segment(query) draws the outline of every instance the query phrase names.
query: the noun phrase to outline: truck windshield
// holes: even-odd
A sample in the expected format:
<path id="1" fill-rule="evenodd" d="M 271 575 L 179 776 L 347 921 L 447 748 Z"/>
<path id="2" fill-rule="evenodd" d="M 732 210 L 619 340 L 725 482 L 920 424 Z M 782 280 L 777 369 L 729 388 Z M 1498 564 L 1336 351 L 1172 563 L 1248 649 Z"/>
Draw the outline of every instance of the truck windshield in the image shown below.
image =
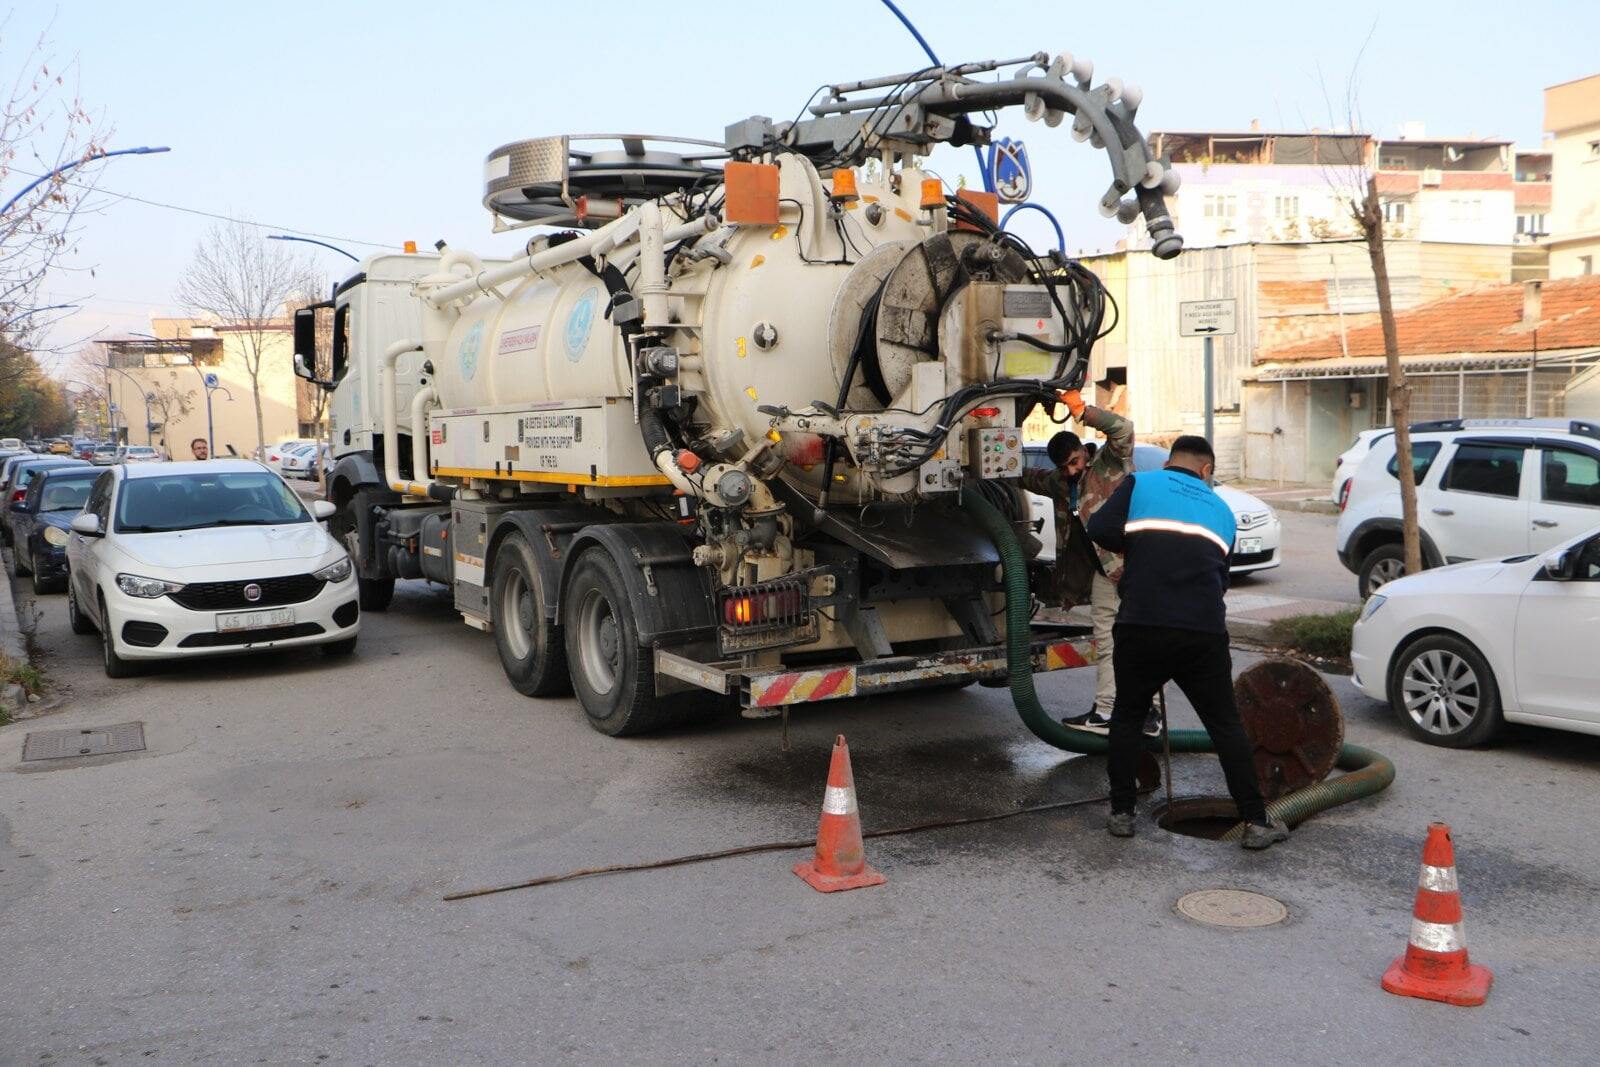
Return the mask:
<path id="1" fill-rule="evenodd" d="M 203 473 L 126 479 L 121 487 L 116 510 L 118 532 L 141 533 L 162 532 L 226 526 L 294 524 L 312 520 L 293 492 L 271 473 L 247 472 Z"/>

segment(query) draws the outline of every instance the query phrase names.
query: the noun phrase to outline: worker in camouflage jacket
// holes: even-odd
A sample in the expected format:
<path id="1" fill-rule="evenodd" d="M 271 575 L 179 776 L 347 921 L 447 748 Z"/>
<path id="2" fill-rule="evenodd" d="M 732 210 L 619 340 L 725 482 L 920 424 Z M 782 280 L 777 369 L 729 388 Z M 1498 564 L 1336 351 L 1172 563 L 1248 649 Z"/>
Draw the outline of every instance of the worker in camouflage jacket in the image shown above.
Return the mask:
<path id="1" fill-rule="evenodd" d="M 1123 569 L 1123 556 L 1091 544 L 1083 527 L 1133 469 L 1134 427 L 1131 421 L 1111 411 L 1085 404 L 1078 390 L 1061 394 L 1070 416 L 1106 438 L 1091 460 L 1078 435 L 1066 430 L 1053 435 L 1046 449 L 1054 469 L 1024 471 L 1021 487 L 1053 501 L 1057 544 L 1053 582 L 1044 599 L 1062 608 L 1084 603 L 1090 604 L 1097 669 L 1096 696 L 1091 710 L 1062 720 L 1065 725 L 1105 735 L 1115 701 L 1112 630 L 1120 604 L 1117 588 Z M 1152 709 L 1146 720 L 1145 733 L 1159 733 L 1159 715 Z"/>

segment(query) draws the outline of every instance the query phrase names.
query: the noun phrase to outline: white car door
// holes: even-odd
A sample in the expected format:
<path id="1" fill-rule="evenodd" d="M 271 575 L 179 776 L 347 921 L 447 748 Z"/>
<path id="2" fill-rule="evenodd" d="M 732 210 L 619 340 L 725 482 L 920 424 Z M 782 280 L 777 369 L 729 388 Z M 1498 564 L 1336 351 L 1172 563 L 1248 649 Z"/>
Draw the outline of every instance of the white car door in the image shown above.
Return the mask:
<path id="1" fill-rule="evenodd" d="M 101 557 L 110 525 L 111 503 L 115 482 L 115 471 L 106 471 L 96 480 L 85 505 L 84 513 L 99 516 L 102 536 L 89 536 L 74 532 L 70 536 L 68 548 L 69 564 L 69 579 L 74 585 L 79 608 L 93 619 L 98 617 L 98 603 L 97 592 Z"/>
<path id="2" fill-rule="evenodd" d="M 1529 452 L 1530 442 L 1519 439 L 1473 437 L 1458 439 L 1434 490 L 1419 494 L 1419 517 L 1447 562 L 1508 556 L 1528 552 L 1529 498 L 1535 479 L 1531 468 L 1537 467 L 1537 453 Z"/>
<path id="3" fill-rule="evenodd" d="M 1540 444 L 1540 471 L 1530 504 L 1529 551 L 1542 552 L 1568 541 L 1587 530 L 1600 526 L 1600 450 L 1594 451 L 1579 447 L 1549 442 Z"/>
<path id="4" fill-rule="evenodd" d="M 1600 726 L 1600 704 L 1595 695 L 1600 689 L 1600 656 L 1595 655 L 1600 631 L 1600 532 L 1581 546 L 1571 549 L 1575 561 L 1570 581 L 1553 580 L 1540 568 L 1521 596 L 1518 606 L 1515 639 L 1515 671 L 1518 708 L 1525 714 L 1580 721 Z"/>

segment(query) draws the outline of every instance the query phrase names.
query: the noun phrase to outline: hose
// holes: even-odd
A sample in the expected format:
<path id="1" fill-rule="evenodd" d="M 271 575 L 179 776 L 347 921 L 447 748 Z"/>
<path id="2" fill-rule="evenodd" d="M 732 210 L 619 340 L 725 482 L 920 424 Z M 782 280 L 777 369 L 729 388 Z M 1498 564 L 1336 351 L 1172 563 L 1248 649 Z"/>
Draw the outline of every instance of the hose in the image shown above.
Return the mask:
<path id="1" fill-rule="evenodd" d="M 1066 727 L 1044 710 L 1034 686 L 1030 630 L 1031 595 L 1025 558 L 1011 525 L 982 493 L 969 486 L 961 489 L 961 506 L 977 520 L 1001 556 L 1005 592 L 1007 669 L 1014 704 L 1023 723 L 1041 741 L 1063 750 L 1087 754 L 1105 754 L 1109 749 L 1109 738 Z M 1392 763 L 1379 753 L 1347 743 L 1343 745 L 1335 765 L 1347 774 L 1297 790 L 1267 805 L 1267 814 L 1292 826 L 1333 806 L 1376 794 L 1391 784 L 1396 774 Z M 1180 730 L 1168 732 L 1171 751 L 1182 753 L 1215 752 L 1214 744 L 1205 730 Z M 1243 831 L 1243 823 L 1230 830 L 1223 840 L 1235 840 Z M 1159 739 L 1142 738 L 1146 748 L 1155 749 Z"/>

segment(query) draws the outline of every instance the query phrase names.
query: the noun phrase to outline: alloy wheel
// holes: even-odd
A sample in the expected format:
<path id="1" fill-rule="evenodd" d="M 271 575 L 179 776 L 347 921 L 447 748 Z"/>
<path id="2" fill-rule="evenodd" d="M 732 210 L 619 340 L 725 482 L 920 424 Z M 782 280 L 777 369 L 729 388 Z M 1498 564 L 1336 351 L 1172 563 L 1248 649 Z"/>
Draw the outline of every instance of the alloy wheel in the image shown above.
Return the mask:
<path id="1" fill-rule="evenodd" d="M 1455 734 L 1469 727 L 1477 716 L 1483 696 L 1481 684 L 1476 672 L 1467 660 L 1446 649 L 1431 649 L 1413 658 L 1404 668 L 1400 689 L 1406 712 L 1414 722 L 1424 730 L 1437 735 Z"/>

